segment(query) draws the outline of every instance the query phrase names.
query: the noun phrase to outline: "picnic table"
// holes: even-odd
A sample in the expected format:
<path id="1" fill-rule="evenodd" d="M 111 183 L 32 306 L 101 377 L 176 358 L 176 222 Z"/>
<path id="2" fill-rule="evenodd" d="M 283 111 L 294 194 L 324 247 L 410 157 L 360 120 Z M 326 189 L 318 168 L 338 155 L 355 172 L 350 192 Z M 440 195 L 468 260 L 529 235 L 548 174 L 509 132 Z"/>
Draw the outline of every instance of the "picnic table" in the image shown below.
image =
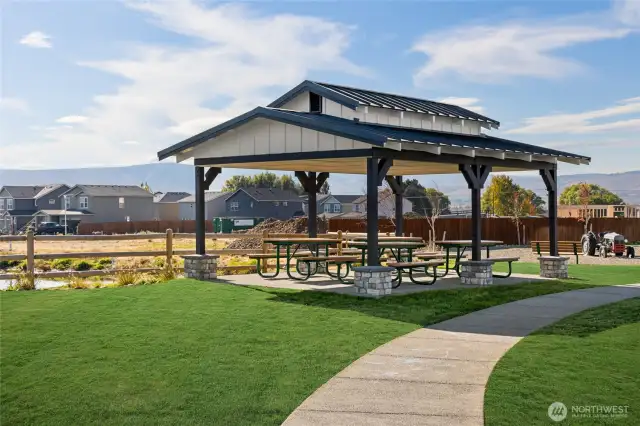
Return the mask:
<path id="1" fill-rule="evenodd" d="M 294 258 L 301 246 L 307 246 L 311 252 L 315 252 L 316 257 L 320 255 L 320 248 L 324 246 L 325 255 L 329 256 L 329 246 L 338 244 L 340 240 L 333 238 L 318 238 L 297 237 L 293 238 L 268 238 L 264 240 L 264 243 L 272 244 L 274 246 L 276 253 L 276 272 L 272 277 L 277 276 L 280 270 L 280 248 L 283 247 L 286 251 L 286 272 L 289 278 L 297 280 L 304 280 L 309 277 L 296 277 L 291 274 L 291 259 Z"/>
<path id="2" fill-rule="evenodd" d="M 453 268 L 459 276 L 460 275 L 459 268 L 459 262 L 466 249 L 471 247 L 473 243 L 472 240 L 446 240 L 444 241 L 436 241 L 435 244 L 441 246 L 445 251 L 445 275 L 449 272 L 450 266 L 449 268 L 450 251 L 455 248 L 456 250 L 456 254 L 455 263 Z M 493 240 L 482 240 L 480 243 L 481 247 L 486 247 L 487 258 L 490 258 L 490 248 L 499 245 L 504 244 L 503 241 Z"/>
<path id="3" fill-rule="evenodd" d="M 380 258 L 384 252 L 388 250 L 396 260 L 400 262 L 404 259 L 411 261 L 413 252 L 413 250 L 421 248 L 425 246 L 425 243 L 420 238 L 416 239 L 412 237 L 381 237 L 385 239 L 379 239 L 378 248 L 379 253 L 378 256 Z M 351 241 L 348 246 L 360 249 L 362 253 L 362 264 L 365 264 L 367 248 L 368 244 L 366 240 Z M 403 250 L 406 250 L 407 254 L 403 255 Z M 412 238 L 409 240 L 406 238 Z"/>

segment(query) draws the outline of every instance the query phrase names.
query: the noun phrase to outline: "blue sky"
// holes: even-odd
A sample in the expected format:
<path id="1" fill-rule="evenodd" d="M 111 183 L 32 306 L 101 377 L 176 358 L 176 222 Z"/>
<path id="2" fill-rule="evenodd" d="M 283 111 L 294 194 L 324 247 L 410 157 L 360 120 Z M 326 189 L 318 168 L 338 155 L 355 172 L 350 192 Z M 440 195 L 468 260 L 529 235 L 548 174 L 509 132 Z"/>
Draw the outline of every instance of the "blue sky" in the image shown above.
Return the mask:
<path id="1" fill-rule="evenodd" d="M 136 1 L 96 1 L 9 2 L 3 6 L 2 70 L 0 109 L 0 168 L 54 168 L 136 164 L 154 161 L 156 151 L 270 100 L 306 78 L 454 102 L 501 121 L 501 129 L 492 134 L 588 155 L 594 158 L 591 167 L 562 166 L 560 173 L 613 172 L 639 169 L 640 147 L 640 1 L 499 2 L 495 1 L 453 2 L 410 1 L 292 2 L 255 2 L 230 4 L 190 0 Z"/>

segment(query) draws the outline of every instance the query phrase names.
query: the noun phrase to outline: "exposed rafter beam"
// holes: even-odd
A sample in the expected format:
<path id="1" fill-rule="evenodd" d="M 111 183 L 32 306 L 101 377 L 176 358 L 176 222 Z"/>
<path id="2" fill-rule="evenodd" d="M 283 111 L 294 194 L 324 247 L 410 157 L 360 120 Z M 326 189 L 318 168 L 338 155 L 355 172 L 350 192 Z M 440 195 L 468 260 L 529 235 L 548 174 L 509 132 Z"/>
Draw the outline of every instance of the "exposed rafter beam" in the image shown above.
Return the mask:
<path id="1" fill-rule="evenodd" d="M 533 159 L 534 161 L 538 161 L 547 162 L 553 164 L 557 164 L 557 158 L 555 157 L 550 156 L 546 155 L 533 155 Z"/>
<path id="2" fill-rule="evenodd" d="M 506 159 L 505 158 L 505 152 L 501 151 L 489 150 L 483 150 L 479 149 L 481 150 L 476 150 L 476 156 L 487 157 L 496 158 L 502 160 Z"/>
<path id="3" fill-rule="evenodd" d="M 442 147 L 441 150 L 442 153 L 451 154 L 461 155 L 469 157 L 473 157 L 472 158 L 476 156 L 476 151 L 477 150 L 468 148 L 446 147 Z"/>

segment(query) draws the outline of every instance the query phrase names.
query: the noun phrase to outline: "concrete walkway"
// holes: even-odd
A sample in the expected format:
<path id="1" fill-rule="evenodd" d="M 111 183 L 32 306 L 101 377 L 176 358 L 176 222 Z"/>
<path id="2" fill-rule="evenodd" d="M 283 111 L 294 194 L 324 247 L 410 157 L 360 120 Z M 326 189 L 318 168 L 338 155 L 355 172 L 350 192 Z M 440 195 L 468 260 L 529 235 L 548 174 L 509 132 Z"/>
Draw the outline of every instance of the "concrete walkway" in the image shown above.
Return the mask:
<path id="1" fill-rule="evenodd" d="M 287 426 L 312 425 L 383 425 L 387 426 L 432 425 L 483 426 L 483 407 L 485 387 L 492 370 L 499 359 L 523 337 L 538 329 L 582 310 L 635 297 L 640 297 L 640 284 L 592 288 L 541 296 L 501 305 L 459 317 L 407 334 L 380 347 L 356 361 L 316 391 L 295 410 L 283 424 Z"/>

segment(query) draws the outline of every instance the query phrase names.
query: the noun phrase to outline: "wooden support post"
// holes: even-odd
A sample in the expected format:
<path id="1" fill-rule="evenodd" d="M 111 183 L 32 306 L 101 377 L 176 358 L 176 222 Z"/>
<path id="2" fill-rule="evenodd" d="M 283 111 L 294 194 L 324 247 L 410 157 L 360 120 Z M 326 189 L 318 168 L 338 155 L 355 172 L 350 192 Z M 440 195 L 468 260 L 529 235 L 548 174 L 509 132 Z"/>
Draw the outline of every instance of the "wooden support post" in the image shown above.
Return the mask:
<path id="1" fill-rule="evenodd" d="M 367 198 L 366 202 L 367 230 L 367 266 L 379 266 L 378 239 L 378 205 L 379 163 L 377 157 L 367 158 Z"/>
<path id="2" fill-rule="evenodd" d="M 342 232 L 340 229 L 338 232 L 338 241 L 339 239 L 338 246 L 338 256 L 342 255 L 342 248 L 343 250 L 342 243 Z"/>
<path id="3" fill-rule="evenodd" d="M 166 232 L 166 258 L 165 267 L 168 269 L 173 268 L 172 258 L 173 254 L 173 233 L 172 229 L 167 229 Z"/>
<path id="4" fill-rule="evenodd" d="M 459 169 L 466 181 L 471 192 L 472 216 L 471 225 L 472 247 L 471 253 L 473 261 L 481 261 L 481 226 L 482 222 L 481 203 L 481 191 L 488 176 L 491 171 L 491 166 L 487 165 L 473 164 L 460 164 Z"/>
<path id="5" fill-rule="evenodd" d="M 34 256 L 35 252 L 34 245 L 34 233 L 30 228 L 27 232 L 27 237 L 26 241 L 27 249 L 27 268 L 26 273 L 31 286 L 34 286 L 35 282 L 34 277 Z"/>
<path id="6" fill-rule="evenodd" d="M 267 253 L 268 251 L 268 244 L 264 242 L 268 237 L 268 232 L 267 230 L 263 230 L 262 239 L 262 253 Z M 268 260 L 264 258 L 261 267 L 261 272 L 266 273 L 268 265 L 267 266 Z"/>

